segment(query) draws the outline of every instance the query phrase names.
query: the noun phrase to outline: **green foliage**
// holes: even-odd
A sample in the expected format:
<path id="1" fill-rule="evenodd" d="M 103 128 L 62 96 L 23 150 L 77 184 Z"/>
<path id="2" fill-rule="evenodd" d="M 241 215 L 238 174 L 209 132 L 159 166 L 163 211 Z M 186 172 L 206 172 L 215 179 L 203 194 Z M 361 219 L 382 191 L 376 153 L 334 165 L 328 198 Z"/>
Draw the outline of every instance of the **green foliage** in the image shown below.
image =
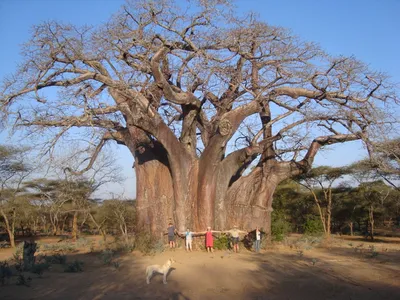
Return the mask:
<path id="1" fill-rule="evenodd" d="M 89 246 L 90 246 L 91 243 L 89 239 L 85 238 L 78 238 L 76 242 L 76 246 L 79 248 L 85 248 Z"/>
<path id="2" fill-rule="evenodd" d="M 64 268 L 64 272 L 73 273 L 81 272 L 83 271 L 83 267 L 84 263 L 81 261 L 75 260 L 75 261 L 67 265 L 65 269 Z"/>
<path id="3" fill-rule="evenodd" d="M 214 248 L 218 250 L 225 250 L 230 248 L 230 241 L 228 236 L 223 234 L 218 237 L 214 239 Z"/>
<path id="4" fill-rule="evenodd" d="M 13 255 L 13 259 L 12 259 L 15 265 L 16 270 L 22 272 L 23 268 L 23 259 L 22 255 L 23 251 L 23 245 L 21 242 L 16 248 L 16 249 Z"/>
<path id="5" fill-rule="evenodd" d="M 282 211 L 273 211 L 272 214 L 271 229 L 272 239 L 275 241 L 281 241 L 291 232 L 292 228 L 291 224 L 286 220 L 285 215 Z"/>
<path id="6" fill-rule="evenodd" d="M 146 255 L 152 255 L 150 254 L 160 253 L 164 251 L 164 247 L 162 241 L 155 239 L 148 234 L 146 233 L 139 233 L 135 235 L 134 242 L 134 249 L 139 251 Z"/>
<path id="7" fill-rule="evenodd" d="M 120 262 L 118 261 L 114 261 L 113 263 L 112 261 L 112 266 L 117 270 L 119 270 L 120 266 Z"/>
<path id="8" fill-rule="evenodd" d="M 22 260 L 23 252 L 23 243 L 20 243 L 16 248 L 14 254 L 13 253 L 13 258 L 15 261 Z"/>
<path id="9" fill-rule="evenodd" d="M 115 240 L 113 247 L 114 250 L 116 251 L 120 251 L 129 253 L 133 251 L 135 249 L 135 245 L 136 241 L 135 238 L 130 238 L 126 239 L 126 238 L 121 239 L 120 237 L 116 237 Z"/>
<path id="10" fill-rule="evenodd" d="M 44 256 L 43 259 L 44 259 L 46 263 L 51 264 L 59 264 L 63 265 L 66 264 L 67 259 L 66 255 L 63 255 L 58 253 L 50 256 Z"/>
<path id="11" fill-rule="evenodd" d="M 76 251 L 76 245 L 70 242 L 66 241 L 65 242 L 61 242 L 53 244 L 43 244 L 41 245 L 42 251 L 59 252 L 72 252 Z"/>
<path id="12" fill-rule="evenodd" d="M 370 254 L 371 255 L 367 257 L 372 258 L 374 258 L 378 256 L 379 254 L 378 250 L 377 252 L 375 246 L 371 245 L 373 246 L 369 246 Z"/>
<path id="13" fill-rule="evenodd" d="M 107 250 L 103 250 L 100 255 L 102 260 L 105 265 L 110 265 L 112 263 L 114 256 L 114 251 L 110 249 L 105 249 Z"/>
<path id="14" fill-rule="evenodd" d="M 307 217 L 306 222 L 304 225 L 304 234 L 309 235 L 319 235 L 323 233 L 324 232 L 323 227 L 323 226 L 319 217 L 318 216 L 310 215 L 308 216 Z"/>

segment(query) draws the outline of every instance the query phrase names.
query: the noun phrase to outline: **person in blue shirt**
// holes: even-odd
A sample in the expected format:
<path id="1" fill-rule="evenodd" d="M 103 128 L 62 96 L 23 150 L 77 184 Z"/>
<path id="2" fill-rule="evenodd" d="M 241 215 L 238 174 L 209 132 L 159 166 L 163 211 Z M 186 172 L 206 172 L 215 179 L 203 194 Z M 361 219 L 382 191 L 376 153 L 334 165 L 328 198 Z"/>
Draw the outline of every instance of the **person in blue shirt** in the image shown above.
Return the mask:
<path id="1" fill-rule="evenodd" d="M 192 244 L 193 232 L 191 232 L 189 228 L 188 228 L 186 232 L 185 233 L 185 238 L 186 251 L 190 251 L 191 253 L 192 249 Z"/>

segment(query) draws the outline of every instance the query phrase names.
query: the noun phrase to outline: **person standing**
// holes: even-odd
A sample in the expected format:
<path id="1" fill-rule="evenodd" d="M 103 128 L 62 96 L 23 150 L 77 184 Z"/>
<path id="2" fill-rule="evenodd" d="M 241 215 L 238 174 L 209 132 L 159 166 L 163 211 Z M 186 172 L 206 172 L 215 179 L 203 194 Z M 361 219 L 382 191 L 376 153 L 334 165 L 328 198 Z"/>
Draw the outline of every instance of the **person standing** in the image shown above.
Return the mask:
<path id="1" fill-rule="evenodd" d="M 176 244 L 175 243 L 175 236 L 176 230 L 173 224 L 171 223 L 169 223 L 169 225 L 167 229 L 168 238 L 170 249 L 175 248 Z"/>
<path id="2" fill-rule="evenodd" d="M 229 233 L 231 235 L 233 246 L 234 252 L 238 253 L 239 251 L 239 234 L 242 233 L 248 234 L 248 232 L 247 231 L 239 230 L 235 224 L 234 227 L 234 228 L 225 232 Z"/>
<path id="3" fill-rule="evenodd" d="M 211 227 L 207 227 L 207 230 L 205 234 L 206 246 L 207 252 L 213 252 L 213 236 L 212 234 Z"/>
<path id="4" fill-rule="evenodd" d="M 185 233 L 185 239 L 186 251 L 190 251 L 191 253 L 192 249 L 192 240 L 193 234 L 188 228 L 187 231 Z"/>
<path id="5" fill-rule="evenodd" d="M 258 226 L 257 225 L 255 232 L 255 252 L 257 252 L 257 254 L 260 250 L 261 236 L 261 232 Z"/>

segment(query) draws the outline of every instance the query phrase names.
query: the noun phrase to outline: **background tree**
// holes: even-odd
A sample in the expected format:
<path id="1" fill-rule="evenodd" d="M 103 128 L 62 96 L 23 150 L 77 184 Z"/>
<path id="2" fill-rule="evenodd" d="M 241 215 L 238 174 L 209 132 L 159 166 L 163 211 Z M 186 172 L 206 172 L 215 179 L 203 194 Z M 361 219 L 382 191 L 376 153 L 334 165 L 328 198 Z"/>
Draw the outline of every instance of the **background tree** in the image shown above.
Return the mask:
<path id="1" fill-rule="evenodd" d="M 155 234 L 162 231 L 171 216 L 180 231 L 189 226 L 195 230 L 203 230 L 208 226 L 223 230 L 240 220 L 238 225 L 243 228 L 264 227 L 269 232 L 273 194 L 278 184 L 284 180 L 309 170 L 320 147 L 355 140 L 372 141 L 371 132 L 382 132 L 384 126 L 396 121 L 388 113 L 397 100 L 394 90 L 384 74 L 371 71 L 362 63 L 351 57 L 330 57 L 314 44 L 303 42 L 286 30 L 260 22 L 252 15 L 241 18 L 234 15 L 227 1 L 212 0 L 187 2 L 196 6 L 189 9 L 172 1 L 131 1 L 101 28 L 81 27 L 53 22 L 46 22 L 34 27 L 32 39 L 24 45 L 25 60 L 14 76 L 4 79 L 0 107 L 13 125 L 30 127 L 29 134 L 47 132 L 44 143 L 51 151 L 76 137 L 84 152 L 92 155 L 86 159 L 88 165 L 78 172 L 88 170 L 105 144 L 111 140 L 126 146 L 134 156 L 137 182 L 137 219 L 139 227 Z M 253 170 L 245 172 L 251 164 Z"/>
<path id="2" fill-rule="evenodd" d="M 0 203 L 0 213 L 9 237 L 11 247 L 15 247 L 15 228 L 18 223 L 18 218 L 22 211 L 21 207 L 25 199 L 18 194 L 21 192 L 20 187 L 24 179 L 30 174 L 30 170 L 24 161 L 24 154 L 28 150 L 9 146 L 0 145 Z"/>
<path id="3" fill-rule="evenodd" d="M 128 240 L 128 234 L 133 231 L 132 225 L 135 224 L 135 208 L 133 202 L 125 200 L 111 199 L 113 200 L 107 200 L 103 201 L 102 206 L 102 210 L 105 210 L 107 213 L 108 226 L 112 228 L 116 228 L 120 232 L 122 237 L 126 240 Z"/>
<path id="4" fill-rule="evenodd" d="M 318 209 L 319 216 L 325 233 L 328 237 L 331 233 L 331 227 L 332 209 L 334 205 L 333 201 L 333 197 L 332 190 L 335 188 L 333 183 L 337 183 L 348 171 L 344 168 L 340 167 L 338 168 L 334 168 L 326 166 L 320 166 L 312 169 L 308 172 L 296 178 L 299 183 L 310 191 L 312 195 L 316 205 Z"/>
<path id="5" fill-rule="evenodd" d="M 396 189 L 399 190 L 398 182 L 400 178 L 400 139 L 396 138 L 391 140 L 385 139 L 384 141 L 376 143 L 371 143 L 369 146 L 369 158 L 362 160 L 357 163 L 358 168 L 362 168 L 372 174 L 373 174 L 376 179 L 382 179 L 390 185 Z"/>

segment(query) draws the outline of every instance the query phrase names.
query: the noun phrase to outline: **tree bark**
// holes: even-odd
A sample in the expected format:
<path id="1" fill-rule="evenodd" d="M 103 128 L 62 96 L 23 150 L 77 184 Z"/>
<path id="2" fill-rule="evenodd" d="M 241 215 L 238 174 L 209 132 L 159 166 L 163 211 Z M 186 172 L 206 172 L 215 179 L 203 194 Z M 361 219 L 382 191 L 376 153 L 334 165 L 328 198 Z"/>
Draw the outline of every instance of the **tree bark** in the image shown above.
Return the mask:
<path id="1" fill-rule="evenodd" d="M 65 230 L 64 231 L 65 227 L 66 221 L 68 217 L 68 215 L 67 213 L 62 222 L 61 229 L 61 233 L 64 234 Z"/>
<path id="2" fill-rule="evenodd" d="M 15 248 L 16 246 L 15 242 L 15 238 L 14 233 L 11 233 L 13 232 L 7 230 L 9 236 L 10 244 L 11 248 Z"/>
<path id="3" fill-rule="evenodd" d="M 353 235 L 353 222 L 349 222 L 350 234 L 352 237 Z"/>
<path id="4" fill-rule="evenodd" d="M 3 210 L 2 208 L 0 211 L 2 216 L 3 216 L 6 227 L 7 232 L 9 237 L 10 243 L 11 248 L 15 248 L 15 219 L 16 213 L 14 208 L 13 212 L 13 215 L 11 219 L 11 223 L 8 217 Z"/>
<path id="5" fill-rule="evenodd" d="M 72 228 L 72 239 L 75 240 L 77 239 L 78 235 L 78 211 L 75 211 L 73 215 Z"/>
<path id="6" fill-rule="evenodd" d="M 329 188 L 327 198 L 328 198 L 328 202 L 326 210 L 326 235 L 329 237 L 331 233 L 331 221 L 332 203 L 332 192 L 331 188 Z"/>
<path id="7" fill-rule="evenodd" d="M 374 240 L 374 209 L 372 205 L 370 205 L 369 210 L 369 216 L 370 230 L 370 234 L 371 240 Z"/>

